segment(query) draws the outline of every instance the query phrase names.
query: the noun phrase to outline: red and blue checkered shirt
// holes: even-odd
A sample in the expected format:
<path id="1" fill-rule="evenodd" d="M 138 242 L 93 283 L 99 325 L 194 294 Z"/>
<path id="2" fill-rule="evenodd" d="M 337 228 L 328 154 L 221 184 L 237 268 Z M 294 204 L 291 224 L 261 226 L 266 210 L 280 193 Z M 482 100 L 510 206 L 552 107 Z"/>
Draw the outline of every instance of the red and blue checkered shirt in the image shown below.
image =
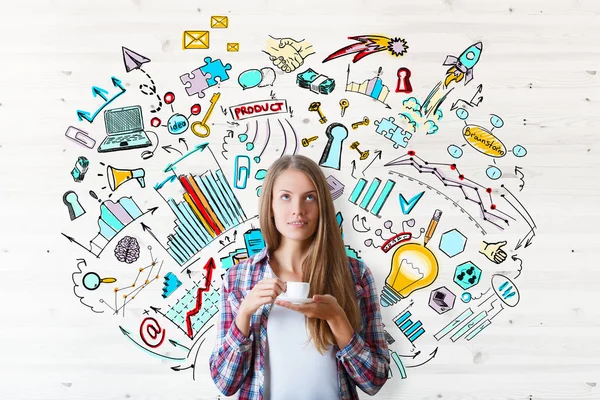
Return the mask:
<path id="1" fill-rule="evenodd" d="M 247 338 L 238 328 L 234 322 L 241 303 L 245 296 L 259 281 L 273 277 L 273 272 L 269 265 L 269 249 L 265 248 L 258 253 L 231 267 L 223 278 L 220 300 L 220 320 L 217 325 L 217 339 L 209 361 L 211 376 L 216 385 L 223 394 L 230 396 L 239 391 L 239 400 L 263 400 L 263 385 L 265 378 L 264 364 L 267 345 L 267 323 L 269 311 L 273 305 L 269 303 L 262 306 L 252 315 L 250 334 Z M 369 395 L 375 395 L 387 380 L 390 360 L 389 351 L 384 336 L 383 327 L 376 288 L 372 273 L 362 261 L 348 257 L 361 313 L 360 331 L 354 333 L 348 345 L 341 349 L 337 345 L 333 344 L 337 360 L 339 399 L 359 399 L 356 386 Z"/>

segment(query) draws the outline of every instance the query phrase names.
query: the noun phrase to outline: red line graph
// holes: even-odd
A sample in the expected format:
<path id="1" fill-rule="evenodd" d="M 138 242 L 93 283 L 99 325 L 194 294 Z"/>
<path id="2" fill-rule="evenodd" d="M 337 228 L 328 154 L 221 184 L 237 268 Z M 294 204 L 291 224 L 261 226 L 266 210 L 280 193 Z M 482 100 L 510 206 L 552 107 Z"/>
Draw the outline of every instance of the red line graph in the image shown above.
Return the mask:
<path id="1" fill-rule="evenodd" d="M 204 269 L 206 272 L 205 286 L 197 288 L 196 299 L 196 306 L 191 310 L 186 313 L 186 321 L 187 333 L 190 338 L 194 337 L 193 336 L 192 323 L 191 319 L 194 315 L 198 314 L 202 306 L 202 299 L 203 293 L 210 291 L 210 283 L 212 280 L 212 272 L 216 267 L 215 263 L 214 258 L 211 257 L 207 262 L 204 267 Z"/>

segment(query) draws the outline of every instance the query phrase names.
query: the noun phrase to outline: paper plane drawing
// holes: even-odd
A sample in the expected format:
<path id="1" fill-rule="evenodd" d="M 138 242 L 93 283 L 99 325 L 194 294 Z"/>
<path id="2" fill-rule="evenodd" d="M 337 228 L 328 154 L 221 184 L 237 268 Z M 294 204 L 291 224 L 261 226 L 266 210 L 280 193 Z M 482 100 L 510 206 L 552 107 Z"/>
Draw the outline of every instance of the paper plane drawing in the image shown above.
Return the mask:
<path id="1" fill-rule="evenodd" d="M 152 61 L 150 59 L 135 52 L 123 46 L 122 48 L 124 64 L 127 72 L 129 72 L 135 69 L 139 69 L 142 64 Z"/>

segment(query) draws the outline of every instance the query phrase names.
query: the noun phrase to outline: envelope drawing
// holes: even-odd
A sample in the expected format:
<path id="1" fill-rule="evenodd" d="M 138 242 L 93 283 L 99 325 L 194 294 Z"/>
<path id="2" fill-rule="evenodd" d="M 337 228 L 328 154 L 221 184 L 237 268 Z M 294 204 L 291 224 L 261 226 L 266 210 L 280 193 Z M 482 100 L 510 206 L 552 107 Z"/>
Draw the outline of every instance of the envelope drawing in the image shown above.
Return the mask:
<path id="1" fill-rule="evenodd" d="M 238 52 L 239 50 L 239 43 L 227 43 L 227 51 L 230 52 Z"/>
<path id="2" fill-rule="evenodd" d="M 226 16 L 211 16 L 211 28 L 228 28 L 228 17 Z"/>
<path id="3" fill-rule="evenodd" d="M 183 49 L 209 49 L 209 31 L 183 31 Z"/>

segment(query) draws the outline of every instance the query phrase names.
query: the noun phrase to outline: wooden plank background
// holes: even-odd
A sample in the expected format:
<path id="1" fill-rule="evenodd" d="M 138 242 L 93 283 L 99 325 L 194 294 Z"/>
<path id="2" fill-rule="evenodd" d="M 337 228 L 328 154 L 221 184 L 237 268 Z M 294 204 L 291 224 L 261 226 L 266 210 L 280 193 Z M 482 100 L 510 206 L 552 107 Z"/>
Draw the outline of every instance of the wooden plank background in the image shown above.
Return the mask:
<path id="1" fill-rule="evenodd" d="M 491 237 L 509 241 L 509 257 L 516 254 L 524 263 L 518 282 L 521 299 L 517 307 L 506 309 L 473 341 L 436 341 L 430 336 L 451 319 L 434 313 L 427 307 L 428 290 L 416 295 L 414 312 L 428 322 L 428 338 L 414 344 L 425 354 L 438 347 L 436 357 L 422 366 L 408 369 L 407 379 L 400 379 L 397 371 L 375 398 L 387 399 L 600 399 L 600 314 L 596 303 L 600 274 L 597 263 L 600 192 L 598 144 L 600 88 L 600 3 L 593 0 L 520 1 L 432 0 L 365 0 L 288 2 L 268 0 L 227 1 L 87 0 L 3 0 L 0 16 L 0 175 L 0 268 L 1 284 L 0 399 L 217 399 L 218 391 L 209 377 L 207 361 L 214 339 L 214 328 L 198 353 L 195 368 L 174 372 L 177 363 L 149 356 L 121 333 L 119 325 L 136 335 L 145 308 L 159 303 L 164 271 L 177 268 L 146 233 L 140 232 L 140 267 L 151 259 L 145 246 L 154 244 L 154 256 L 166 261 L 159 282 L 133 303 L 126 316 L 94 313 L 75 296 L 72 277 L 81 256 L 91 268 L 120 276 L 126 269 L 107 252 L 98 261 L 59 234 L 67 231 L 85 241 L 92 236 L 98 202 L 86 193 L 93 189 L 103 201 L 109 195 L 99 162 L 125 168 L 145 167 L 147 179 L 144 191 L 133 181 L 119 189 L 119 195 L 133 195 L 146 209 L 158 203 L 150 188 L 158 181 L 165 163 L 180 155 L 158 149 L 154 158 L 144 162 L 137 151 L 102 154 L 78 146 L 63 136 L 69 124 L 85 129 L 98 141 L 104 136 L 101 117 L 92 125 L 76 120 L 76 109 L 92 109 L 99 102 L 90 95 L 91 86 L 110 87 L 110 76 L 120 77 L 128 91 L 114 106 L 142 104 L 147 130 L 150 126 L 152 97 L 141 95 L 136 86 L 148 82 L 140 71 L 124 72 L 121 47 L 127 47 L 153 60 L 143 66 L 156 82 L 160 95 L 170 89 L 176 94 L 175 111 L 187 115 L 191 104 L 199 101 L 205 113 L 210 95 L 201 100 L 186 96 L 178 76 L 200 66 L 205 54 L 231 63 L 230 79 L 220 85 L 222 107 L 269 97 L 270 89 L 292 106 L 299 138 L 324 132 L 315 115 L 305 110 L 310 101 L 321 100 L 331 122 L 336 120 L 350 56 L 321 64 L 326 55 L 351 43 L 347 36 L 373 34 L 405 38 L 410 46 L 406 55 L 396 58 L 386 52 L 370 55 L 352 66 L 352 80 L 361 81 L 375 75 L 381 66 L 384 83 L 392 90 L 388 98 L 392 111 L 348 93 L 351 104 L 343 123 L 358 121 L 368 114 L 372 126 L 349 133 L 363 151 L 382 149 L 386 163 L 407 149 L 393 149 L 390 142 L 374 132 L 373 120 L 396 114 L 407 95 L 394 92 L 397 67 L 406 66 L 412 70 L 413 95 L 422 100 L 447 70 L 441 64 L 449 54 L 456 55 L 480 40 L 485 46 L 469 86 L 457 85 L 456 95 L 442 106 L 445 115 L 435 135 L 414 135 L 409 147 L 428 160 L 451 163 L 446 146 L 461 143 L 461 122 L 449 111 L 450 102 L 473 94 L 478 84 L 484 84 L 482 105 L 471 112 L 470 122 L 489 127 L 489 114 L 500 115 L 506 124 L 498 133 L 509 149 L 517 143 L 527 147 L 528 155 L 520 160 L 510 155 L 498 162 L 505 172 L 502 180 L 492 182 L 482 173 L 492 161 L 471 150 L 458 162 L 463 173 L 497 188 L 503 181 L 515 191 L 538 225 L 532 246 L 513 251 L 522 231 L 499 232 L 486 225 Z M 263 50 L 268 35 L 308 40 L 316 50 L 294 74 L 278 74 L 274 87 L 242 91 L 235 80 L 243 70 L 271 65 Z M 346 240 L 361 251 L 382 289 L 390 257 L 364 245 L 364 236 L 351 231 L 351 219 L 358 209 L 341 200 L 335 204 L 345 211 Z M 336 78 L 336 93 L 318 97 L 296 87 L 294 75 L 307 67 Z M 210 15 L 228 15 L 230 28 L 211 31 L 211 50 L 181 50 L 183 30 L 210 30 Z M 92 228 L 70 222 L 61 197 L 66 190 L 77 190 Z M 68 175 L 79 155 L 86 155 L 92 163 L 88 179 L 79 185 Z M 229 125 L 216 105 L 210 142 L 217 149 Z M 344 149 L 342 176 L 350 184 L 351 160 L 365 166 L 354 150 Z M 397 232 L 403 217 L 394 197 L 385 209 Z M 253 187 L 239 195 L 254 216 L 257 202 Z M 172 224 L 163 204 L 152 222 L 156 228 Z M 299 149 L 317 160 L 326 141 L 323 134 L 311 149 Z M 411 351 L 411 344 L 397 335 L 392 348 L 401 355 Z M 392 317 L 403 308 L 399 305 L 393 310 L 383 310 L 387 330 L 393 331 Z M 436 204 L 417 213 L 418 226 L 426 224 Z M 161 128 L 161 145 L 183 145 Z M 521 166 L 526 185 L 519 193 L 515 165 Z M 466 253 L 485 261 L 477 252 L 478 239 L 472 239 Z M 387 180 L 387 169 L 379 163 L 370 172 Z M 240 42 L 239 53 L 226 53 L 226 42 Z M 231 180 L 233 160 L 219 160 Z M 202 141 L 188 131 L 184 136 L 190 147 Z M 448 272 L 443 283 L 461 295 Z M 509 259 L 499 268 L 514 272 L 516 263 Z M 458 299 L 454 316 L 468 307 Z M 373 228 L 383 223 L 367 213 Z M 162 321 L 167 336 L 176 329 Z M 136 277 L 131 268 L 122 281 Z M 271 162 L 279 148 L 264 157 Z M 244 149 L 240 143 L 231 154 Z"/>

